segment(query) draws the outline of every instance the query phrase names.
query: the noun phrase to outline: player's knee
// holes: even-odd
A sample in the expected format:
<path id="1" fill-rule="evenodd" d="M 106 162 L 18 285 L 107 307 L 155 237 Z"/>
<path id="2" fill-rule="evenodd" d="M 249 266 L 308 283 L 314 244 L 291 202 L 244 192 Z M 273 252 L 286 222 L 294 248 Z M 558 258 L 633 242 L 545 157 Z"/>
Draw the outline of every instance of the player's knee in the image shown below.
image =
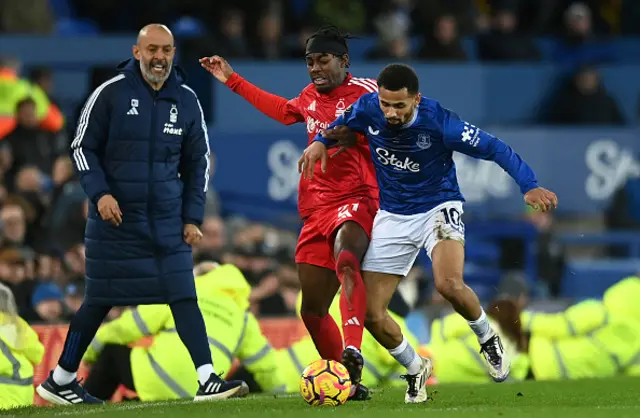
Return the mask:
<path id="1" fill-rule="evenodd" d="M 305 297 L 303 293 L 303 297 L 301 307 L 301 314 L 310 316 L 323 317 L 329 314 L 329 308 L 328 304 L 321 301 L 317 298 Z"/>
<path id="2" fill-rule="evenodd" d="M 462 277 L 456 276 L 446 276 L 446 277 L 435 279 L 435 285 L 436 289 L 441 295 L 447 299 L 451 298 L 463 291 L 465 285 L 463 281 Z"/>
<path id="3" fill-rule="evenodd" d="M 386 317 L 386 309 L 372 309 L 368 308 L 365 318 L 365 327 L 368 329 L 378 329 L 383 327 Z"/>

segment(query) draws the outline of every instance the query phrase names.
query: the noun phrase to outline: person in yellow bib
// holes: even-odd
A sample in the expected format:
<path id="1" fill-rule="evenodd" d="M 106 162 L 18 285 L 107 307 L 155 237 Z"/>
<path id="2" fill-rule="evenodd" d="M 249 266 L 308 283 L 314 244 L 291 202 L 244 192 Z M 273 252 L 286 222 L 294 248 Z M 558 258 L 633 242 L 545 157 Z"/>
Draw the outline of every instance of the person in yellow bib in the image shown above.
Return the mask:
<path id="1" fill-rule="evenodd" d="M 169 306 L 164 305 L 147 305 L 126 311 L 122 316 L 100 328 L 83 361 L 93 365 L 84 388 L 100 399 L 110 399 L 120 384 L 136 392 L 141 401 L 153 401 L 192 398 L 198 389 L 198 379 L 187 350 L 178 336 Z M 238 268 L 232 265 L 219 265 L 215 262 L 197 266 L 194 272 L 198 303 L 204 317 L 211 351 L 216 369 L 229 371 L 235 358 L 239 359 L 266 391 L 284 390 L 275 352 L 262 333 L 257 320 L 249 311 L 250 286 Z M 146 337 L 154 337 L 151 346 L 139 345 L 129 348 L 129 344 L 139 341 Z M 248 389 L 241 395 L 246 395 Z"/>
<path id="2" fill-rule="evenodd" d="M 587 300 L 572 306 L 563 312 L 553 314 L 524 312 L 522 316 L 522 323 L 526 332 L 530 333 L 529 352 L 532 374 L 536 380 L 554 380 L 596 377 L 601 378 L 624 374 L 640 376 L 640 297 L 640 277 L 632 276 L 624 279 L 609 288 L 605 293 L 602 300 Z"/>
<path id="3" fill-rule="evenodd" d="M 39 127 L 46 131 L 55 133 L 60 131 L 64 126 L 64 116 L 60 110 L 49 98 L 46 92 L 37 83 L 32 83 L 25 79 L 19 77 L 19 74 L 21 65 L 19 61 L 11 58 L 0 58 L 0 97 L 3 97 L 0 101 L 0 139 L 2 139 L 12 131 L 16 126 L 16 121 L 15 116 L 17 104 L 21 101 L 27 98 L 31 98 L 34 102 L 36 106 L 36 113 Z"/>
<path id="4" fill-rule="evenodd" d="M 488 383 L 494 381 L 487 375 L 485 361 L 480 352 L 480 346 L 475 335 L 470 329 L 466 320 L 455 312 L 446 316 L 433 320 L 431 330 L 431 340 L 429 344 L 420 348 L 432 357 L 434 368 L 433 374 L 439 383 Z M 511 299 L 499 299 L 490 303 L 487 315 L 492 326 L 497 332 L 504 337 L 502 341 L 503 348 L 509 355 L 511 359 L 511 368 L 509 380 L 523 380 L 527 377 L 529 369 L 529 361 L 526 351 L 525 339 L 519 323 L 520 308 L 517 302 Z"/>
<path id="5" fill-rule="evenodd" d="M 32 405 L 34 397 L 34 388 L 33 383 L 34 367 L 42 361 L 44 354 L 44 347 L 40 341 L 37 334 L 23 319 L 18 316 L 14 297 L 11 291 L 7 286 L 0 284 L 0 410 Z"/>

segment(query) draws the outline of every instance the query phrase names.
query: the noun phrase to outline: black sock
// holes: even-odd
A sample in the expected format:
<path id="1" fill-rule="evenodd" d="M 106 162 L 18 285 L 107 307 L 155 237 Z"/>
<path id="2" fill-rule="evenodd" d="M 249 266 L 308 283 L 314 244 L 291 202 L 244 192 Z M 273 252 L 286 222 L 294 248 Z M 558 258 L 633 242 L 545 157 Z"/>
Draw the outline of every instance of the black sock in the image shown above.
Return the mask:
<path id="1" fill-rule="evenodd" d="M 174 320 L 177 332 L 183 343 L 189 352 L 196 369 L 207 364 L 212 364 L 212 356 L 209 346 L 205 323 L 201 312 L 195 299 L 186 299 L 171 304 L 170 306 Z"/>
<path id="2" fill-rule="evenodd" d="M 88 305 L 84 302 L 70 322 L 68 333 L 65 341 L 64 348 L 59 360 L 59 366 L 66 371 L 73 373 L 77 372 L 82 358 L 93 339 L 98 329 L 112 307 L 106 306 Z"/>

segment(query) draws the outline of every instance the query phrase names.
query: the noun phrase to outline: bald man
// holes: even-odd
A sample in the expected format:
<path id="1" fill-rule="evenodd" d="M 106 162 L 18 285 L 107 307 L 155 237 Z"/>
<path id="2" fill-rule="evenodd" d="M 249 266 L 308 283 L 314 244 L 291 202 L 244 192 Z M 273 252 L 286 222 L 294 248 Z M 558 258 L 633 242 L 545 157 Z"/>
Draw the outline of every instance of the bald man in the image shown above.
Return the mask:
<path id="1" fill-rule="evenodd" d="M 75 169 L 89 201 L 88 217 L 85 234 L 86 260 L 86 300 L 71 321 L 63 352 L 55 369 L 37 391 L 42 398 L 53 403 L 67 405 L 104 402 L 87 393 L 79 383 L 76 374 L 83 355 L 112 307 L 161 304 L 170 305 L 174 320 L 167 332 L 176 331 L 189 352 L 198 374 L 199 388 L 194 400 L 213 400 L 247 395 L 248 386 L 242 381 L 226 382 L 215 373 L 209 344 L 216 341 L 214 329 L 207 330 L 196 296 L 193 271 L 192 246 L 202 238 L 200 227 L 204 219 L 205 196 L 209 180 L 209 145 L 205 117 L 195 92 L 185 84 L 185 74 L 173 65 L 175 50 L 173 35 L 165 25 L 153 24 L 142 28 L 133 49 L 133 58 L 118 65 L 119 74 L 98 87 L 88 99 L 81 114 L 71 149 Z M 153 358 L 150 351 L 149 365 L 159 382 L 179 394 L 189 393 L 170 377 Z M 163 325 L 146 322 L 133 311 L 140 337 L 161 332 Z M 100 351 L 101 347 L 94 341 L 94 348 Z"/>

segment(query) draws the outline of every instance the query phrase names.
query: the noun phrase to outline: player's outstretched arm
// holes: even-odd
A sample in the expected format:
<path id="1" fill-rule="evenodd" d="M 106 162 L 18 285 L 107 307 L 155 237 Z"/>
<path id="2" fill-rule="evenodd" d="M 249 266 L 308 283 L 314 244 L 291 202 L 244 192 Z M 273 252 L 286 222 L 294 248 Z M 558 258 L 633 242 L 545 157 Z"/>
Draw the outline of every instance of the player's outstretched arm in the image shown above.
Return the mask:
<path id="1" fill-rule="evenodd" d="M 225 59 L 219 56 L 212 56 L 210 57 L 204 57 L 199 60 L 202 67 L 210 73 L 217 79 L 246 100 L 262 113 L 271 118 L 283 124 L 288 125 L 304 121 L 304 117 L 298 108 L 298 98 L 289 100 L 263 90 L 249 82 L 233 71 L 232 67 L 228 63 Z"/>
<path id="2" fill-rule="evenodd" d="M 510 146 L 493 135 L 486 132 L 467 122 L 460 120 L 454 113 L 443 109 L 444 113 L 444 144 L 450 149 L 477 158 L 494 161 L 510 175 L 515 180 L 524 196 L 525 203 L 537 210 L 547 211 L 557 207 L 558 201 L 557 196 L 552 192 L 539 186 L 534 171 Z"/>

